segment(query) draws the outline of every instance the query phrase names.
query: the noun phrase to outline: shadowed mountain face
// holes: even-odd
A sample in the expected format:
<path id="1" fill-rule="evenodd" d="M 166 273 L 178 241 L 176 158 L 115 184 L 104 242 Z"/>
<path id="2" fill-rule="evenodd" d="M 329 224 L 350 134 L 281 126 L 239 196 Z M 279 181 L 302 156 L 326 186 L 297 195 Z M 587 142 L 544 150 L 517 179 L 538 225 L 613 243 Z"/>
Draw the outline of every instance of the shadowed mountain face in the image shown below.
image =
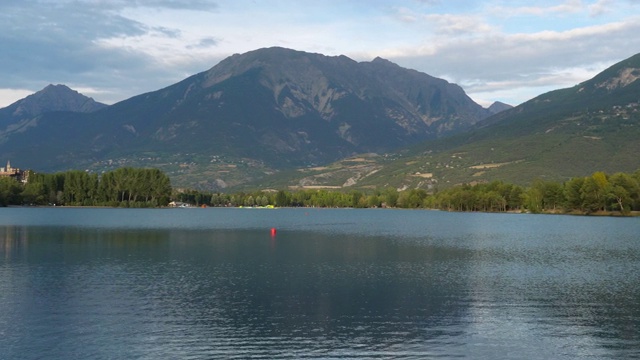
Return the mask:
<path id="1" fill-rule="evenodd" d="M 487 108 L 492 115 L 513 108 L 513 106 L 497 101 L 491 105 Z"/>
<path id="2" fill-rule="evenodd" d="M 31 168 L 40 164 L 51 164 L 55 170 L 56 161 L 54 157 L 60 154 L 56 149 L 50 147 L 51 143 L 62 145 L 70 140 L 68 136 L 56 136 L 57 133 L 66 134 L 72 133 L 76 128 L 80 131 L 82 126 L 73 122 L 55 122 L 42 126 L 42 120 L 49 117 L 56 118 L 76 117 L 107 108 L 107 105 L 100 103 L 73 90 L 64 85 L 48 85 L 43 89 L 0 110 L 0 156 L 7 160 L 14 160 L 14 164 Z"/>
<path id="3" fill-rule="evenodd" d="M 472 129 L 449 137 L 425 142 L 394 156 L 396 160 L 373 156 L 343 161 L 320 168 L 314 168 L 292 174 L 289 179 L 277 177 L 261 181 L 264 185 L 276 188 L 289 186 L 376 187 L 416 188 L 445 187 L 463 183 L 486 182 L 500 180 L 528 185 L 535 179 L 564 181 L 574 177 L 586 176 L 600 170 L 611 174 L 618 172 L 634 172 L 640 168 L 640 58 L 639 54 L 616 64 L 589 80 L 570 88 L 551 91 L 513 108 L 507 108 L 475 125 Z"/>
<path id="4" fill-rule="evenodd" d="M 64 111 L 88 113 L 99 110 L 106 107 L 107 105 L 100 103 L 73 90 L 64 85 L 48 85 L 43 89 L 0 110 L 0 124 L 12 120 L 21 120 L 26 118 L 33 117 L 49 112 L 60 111 Z"/>
<path id="5" fill-rule="evenodd" d="M 382 59 L 359 63 L 344 56 L 332 57 L 279 48 L 267 48 L 229 57 L 211 69 L 163 89 L 131 98 L 97 112 L 86 113 L 94 109 L 95 102 L 67 96 L 70 89 L 51 86 L 0 111 L 0 120 L 14 125 L 3 126 L 0 135 L 0 154 L 23 166 L 45 171 L 79 168 L 101 169 L 110 164 L 165 167 L 174 178 L 190 173 L 204 172 L 218 184 L 243 182 L 240 169 L 244 167 L 256 177 L 263 173 L 301 166 L 318 165 L 337 160 L 356 153 L 385 152 L 467 129 L 492 113 L 471 100 L 460 87 L 417 71 L 405 69 Z M 172 173 L 169 163 L 182 165 Z M 230 172 L 239 175 L 229 181 Z"/>

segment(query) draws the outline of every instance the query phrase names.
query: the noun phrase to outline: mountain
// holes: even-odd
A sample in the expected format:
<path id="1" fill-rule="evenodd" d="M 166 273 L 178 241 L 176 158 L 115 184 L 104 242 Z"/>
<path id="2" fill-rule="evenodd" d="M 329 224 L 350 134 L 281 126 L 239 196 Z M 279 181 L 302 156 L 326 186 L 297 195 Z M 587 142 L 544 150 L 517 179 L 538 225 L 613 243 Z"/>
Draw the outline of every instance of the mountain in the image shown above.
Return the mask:
<path id="1" fill-rule="evenodd" d="M 593 78 L 570 88 L 551 91 L 513 108 L 505 110 L 477 123 L 470 131 L 449 137 L 423 143 L 405 151 L 385 156 L 363 156 L 347 159 L 324 167 L 307 169 L 296 174 L 284 174 L 264 180 L 253 186 L 276 187 L 286 186 L 375 187 L 391 186 L 399 188 L 429 187 L 444 187 L 456 184 L 501 180 L 527 185 L 535 178 L 558 181 L 565 181 L 572 177 L 591 175 L 594 171 L 617 172 L 632 172 L 640 169 L 640 69 L 640 53 L 608 68 Z"/>
<path id="2" fill-rule="evenodd" d="M 496 101 L 487 108 L 487 109 L 492 115 L 513 108 L 513 106 L 499 101 Z"/>
<path id="3" fill-rule="evenodd" d="M 44 114 L 60 112 L 83 113 L 91 113 L 107 107 L 107 105 L 100 103 L 73 90 L 64 85 L 48 85 L 43 89 L 0 110 L 0 148 L 5 148 L 4 158 L 9 159 L 23 160 L 11 149 L 14 145 L 19 152 L 21 147 L 37 146 L 37 138 L 31 139 L 29 135 L 37 131 L 39 120 Z M 17 145 L 11 140 L 15 140 L 17 133 L 25 136 L 18 136 L 20 142 L 25 140 L 25 144 Z M 46 137 L 46 132 L 39 135 Z"/>
<path id="4" fill-rule="evenodd" d="M 280 48 L 265 48 L 229 57 L 210 69 L 163 89 L 134 97 L 92 113 L 81 113 L 68 108 L 66 112 L 44 112 L 34 105 L 28 126 L 4 129 L 0 136 L 0 157 L 10 158 L 13 163 L 43 171 L 83 168 L 99 171 L 114 166 L 157 166 L 168 172 L 176 184 L 213 189 L 239 184 L 281 170 L 321 165 L 359 153 L 382 153 L 469 129 L 492 113 L 471 100 L 459 86 L 414 70 L 405 69 L 379 57 L 370 62 L 357 62 L 344 56 L 327 56 Z"/>
<path id="5" fill-rule="evenodd" d="M 33 117 L 49 112 L 58 111 L 64 111 L 88 113 L 107 107 L 107 105 L 98 102 L 75 91 L 64 85 L 54 85 L 50 84 L 43 89 L 27 97 L 12 104 L 5 108 L 0 109 L 0 124 L 13 119 L 21 119 Z"/>

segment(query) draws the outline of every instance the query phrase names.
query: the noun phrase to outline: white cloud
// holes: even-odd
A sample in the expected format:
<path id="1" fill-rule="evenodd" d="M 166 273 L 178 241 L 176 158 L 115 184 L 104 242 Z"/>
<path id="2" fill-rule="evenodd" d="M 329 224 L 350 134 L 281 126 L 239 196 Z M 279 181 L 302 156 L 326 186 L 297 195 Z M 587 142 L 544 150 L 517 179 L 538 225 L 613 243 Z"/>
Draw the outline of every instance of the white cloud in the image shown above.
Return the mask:
<path id="1" fill-rule="evenodd" d="M 24 98 L 34 92 L 30 90 L 20 89 L 0 88 L 0 108 L 8 106 L 17 101 Z"/>
<path id="2" fill-rule="evenodd" d="M 434 34 L 439 35 L 453 36 L 470 35 L 477 36 L 483 33 L 488 33 L 496 30 L 496 28 L 485 22 L 481 17 L 474 15 L 441 14 L 440 14 L 427 14 L 429 15 L 424 15 L 422 19 L 428 24 L 434 28 Z"/>
<path id="3" fill-rule="evenodd" d="M 50 83 L 63 83 L 89 90 L 98 101 L 112 102 L 169 85 L 211 67 L 226 56 L 268 46 L 280 46 L 330 55 L 343 54 L 361 61 L 381 56 L 405 66 L 459 83 L 470 93 L 489 94 L 511 90 L 514 101 L 525 101 L 534 89 L 572 85 L 568 83 L 630 56 L 640 48 L 640 16 L 636 16 L 640 0 L 568 0 L 560 3 L 549 0 L 542 0 L 531 5 L 526 1 L 415 0 L 352 2 L 330 0 L 320 3 L 299 2 L 282 0 L 265 4 L 248 0 L 190 1 L 164 0 L 24 0 L 19 2 L 0 2 L 0 75 L 5 89 L 29 89 L 35 92 Z"/>
<path id="4" fill-rule="evenodd" d="M 576 13 L 585 9 L 585 6 L 581 0 L 568 0 L 563 3 L 546 6 L 496 6 L 492 8 L 492 13 L 510 17 L 524 15 L 545 16 L 551 14 L 556 15 L 561 14 L 563 15 Z"/>
<path id="5" fill-rule="evenodd" d="M 634 35 L 640 33 L 640 17 L 629 17 L 613 22 L 574 28 L 565 31 L 545 30 L 527 33 L 507 33 L 491 28 L 484 32 L 477 32 L 477 36 L 433 36 L 424 41 L 423 46 L 388 49 L 389 59 L 407 67 L 411 67 L 435 76 L 446 78 L 463 86 L 467 92 L 482 91 L 486 93 L 490 87 L 500 92 L 511 85 L 513 94 L 525 93 L 522 89 L 529 87 L 537 89 L 542 87 L 550 89 L 571 86 L 594 75 L 593 71 L 586 72 L 582 69 L 603 70 L 606 64 L 610 65 L 634 54 L 640 47 L 640 38 Z M 529 95 L 523 95 L 517 102 L 526 101 Z"/>
<path id="6" fill-rule="evenodd" d="M 609 12 L 612 11 L 612 7 L 614 6 L 614 1 L 612 0 L 598 0 L 597 2 L 588 6 L 589 11 L 592 17 L 593 16 L 599 16 Z"/>

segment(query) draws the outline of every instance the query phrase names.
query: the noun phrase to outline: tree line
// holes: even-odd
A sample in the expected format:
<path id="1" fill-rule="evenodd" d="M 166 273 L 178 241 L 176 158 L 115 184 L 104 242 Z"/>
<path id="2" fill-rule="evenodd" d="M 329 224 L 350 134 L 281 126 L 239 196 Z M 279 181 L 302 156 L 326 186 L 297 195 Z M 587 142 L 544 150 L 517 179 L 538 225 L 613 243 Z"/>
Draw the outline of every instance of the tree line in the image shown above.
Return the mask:
<path id="1" fill-rule="evenodd" d="M 102 206 L 125 207 L 150 207 L 165 206 L 169 203 L 172 191 L 170 180 L 163 172 L 157 169 L 148 169 L 124 167 L 100 175 L 74 170 L 52 174 L 29 172 L 27 183 L 23 184 L 11 178 L 0 178 L 0 205 L 47 205 L 70 206 Z"/>
<path id="2" fill-rule="evenodd" d="M 356 190 L 344 191 L 309 189 L 290 191 L 283 190 L 228 193 L 187 190 L 173 193 L 169 178 L 159 169 L 140 169 L 125 167 L 99 175 L 76 170 L 51 174 L 30 172 L 27 183 L 23 184 L 10 178 L 0 178 L 0 206 L 13 205 L 44 205 L 142 207 L 166 206 L 172 199 L 197 206 L 227 207 L 232 206 L 329 207 L 375 208 L 379 207 L 400 208 L 423 208 L 456 211 L 559 213 L 591 214 L 598 212 L 614 212 L 627 215 L 634 211 L 640 211 L 640 170 L 633 173 L 617 173 L 610 175 L 599 171 L 589 176 L 573 178 L 563 183 L 536 179 L 527 187 L 496 181 L 485 183 L 460 185 L 440 190 L 412 189 L 401 191 L 391 188 L 378 189 L 367 192 Z"/>
<path id="3" fill-rule="evenodd" d="M 539 213 L 565 213 L 588 214 L 599 212 L 616 212 L 627 215 L 634 211 L 640 211 L 640 170 L 633 173 L 616 173 L 610 176 L 603 172 L 597 172 L 589 176 L 573 178 L 563 183 L 536 179 L 527 187 L 496 181 L 488 183 L 466 184 L 429 192 L 423 189 L 412 189 L 401 191 L 392 188 L 380 189 L 365 193 L 359 190 L 341 191 L 310 189 L 291 191 L 284 190 L 267 192 L 261 191 L 232 193 L 234 194 L 204 192 L 193 190 L 184 191 L 174 195 L 175 200 L 199 206 L 263 206 L 272 205 L 280 207 L 342 207 L 365 208 L 385 207 L 398 208 L 422 208 L 458 211 L 504 212 L 509 211 Z"/>

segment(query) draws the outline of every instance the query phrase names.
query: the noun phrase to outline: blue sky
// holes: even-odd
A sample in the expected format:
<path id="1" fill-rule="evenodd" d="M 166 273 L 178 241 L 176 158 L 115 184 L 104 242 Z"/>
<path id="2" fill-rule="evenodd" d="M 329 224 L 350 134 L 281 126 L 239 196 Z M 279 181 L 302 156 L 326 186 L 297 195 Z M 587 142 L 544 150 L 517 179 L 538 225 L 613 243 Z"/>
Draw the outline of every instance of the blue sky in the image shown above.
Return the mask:
<path id="1" fill-rule="evenodd" d="M 485 106 L 496 100 L 516 105 L 547 91 L 571 86 L 586 80 L 615 63 L 640 52 L 640 0 L 488 1 L 458 0 L 353 0 L 296 1 L 206 0 L 23 0 L 0 1 L 0 108 L 51 84 L 64 84 L 99 101 L 110 104 L 145 92 L 157 90 L 212 67 L 227 56 L 264 47 L 278 46 L 328 55 L 345 55 L 357 61 L 370 61 L 378 55 L 400 65 L 459 84 L 475 100 Z"/>

